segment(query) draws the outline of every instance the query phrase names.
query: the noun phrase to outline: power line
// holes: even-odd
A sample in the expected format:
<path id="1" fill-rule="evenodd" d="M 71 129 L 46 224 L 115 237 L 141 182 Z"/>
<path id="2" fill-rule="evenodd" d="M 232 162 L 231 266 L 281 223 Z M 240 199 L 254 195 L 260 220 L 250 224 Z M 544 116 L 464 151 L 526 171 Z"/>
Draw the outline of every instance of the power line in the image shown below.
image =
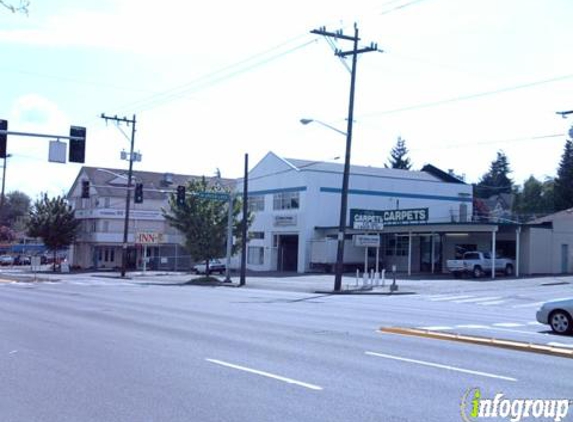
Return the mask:
<path id="1" fill-rule="evenodd" d="M 573 73 L 561 76 L 527 83 L 484 92 L 465 95 L 442 100 L 402 107 L 379 112 L 366 113 L 359 117 L 372 117 L 382 115 L 392 114 L 437 106 L 484 97 L 505 93 L 517 90 L 524 89 L 540 85 L 562 81 L 568 79 L 573 78 Z"/>
<path id="2" fill-rule="evenodd" d="M 158 103 L 164 102 L 184 95 L 193 89 L 197 91 L 197 87 L 201 82 L 210 83 L 214 82 L 209 79 L 215 79 L 215 81 L 220 81 L 252 69 L 256 67 L 283 56 L 315 42 L 314 40 L 299 45 L 263 60 L 260 60 L 246 67 L 243 66 L 269 54 L 281 49 L 285 46 L 309 35 L 305 34 L 297 36 L 268 49 L 248 57 L 244 59 L 203 75 L 189 82 L 153 95 L 118 107 L 118 112 L 128 109 L 143 107 Z M 217 75 L 223 75 L 216 79 Z"/>
<path id="3" fill-rule="evenodd" d="M 399 5 L 383 12 L 379 13 L 379 15 L 385 15 L 393 12 L 410 6 L 427 0 L 413 0 L 409 2 L 401 5 Z M 392 3 L 394 2 L 389 2 Z"/>
<path id="4" fill-rule="evenodd" d="M 497 144 L 502 143 L 517 142 L 531 140 L 537 140 L 544 139 L 561 137 L 567 134 L 551 134 L 547 135 L 527 136 L 523 137 L 500 140 L 496 140 L 477 142 L 472 142 L 456 144 L 452 144 L 435 147 L 427 148 L 419 148 L 409 149 L 409 151 L 421 151 L 434 150 L 447 149 L 462 148 L 466 148 L 470 146 L 483 145 Z"/>

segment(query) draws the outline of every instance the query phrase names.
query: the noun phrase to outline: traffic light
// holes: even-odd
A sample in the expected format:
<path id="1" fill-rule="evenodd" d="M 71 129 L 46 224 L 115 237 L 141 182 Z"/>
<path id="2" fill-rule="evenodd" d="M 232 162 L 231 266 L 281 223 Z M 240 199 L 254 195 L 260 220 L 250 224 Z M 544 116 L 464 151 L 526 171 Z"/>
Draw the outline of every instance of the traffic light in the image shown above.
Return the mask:
<path id="1" fill-rule="evenodd" d="M 89 198 L 90 196 L 90 182 L 86 180 L 84 180 L 83 182 L 82 180 L 81 198 Z"/>
<path id="2" fill-rule="evenodd" d="M 143 183 L 136 183 L 135 188 L 134 202 L 137 203 L 143 203 Z"/>
<path id="3" fill-rule="evenodd" d="M 185 203 L 186 190 L 185 186 L 181 185 L 177 186 L 177 193 L 176 202 L 178 206 L 183 206 Z"/>
<path id="4" fill-rule="evenodd" d="M 7 135 L 5 134 L 0 134 L 0 158 L 6 158 L 7 152 Z M 6 120 L 0 120 L 0 130 L 8 131 L 8 121 Z"/>
<path id="5" fill-rule="evenodd" d="M 85 151 L 86 131 L 86 127 L 72 126 L 70 128 L 70 137 L 76 137 L 81 139 L 70 139 L 69 144 L 69 155 L 68 160 L 69 162 L 84 163 L 85 161 Z"/>

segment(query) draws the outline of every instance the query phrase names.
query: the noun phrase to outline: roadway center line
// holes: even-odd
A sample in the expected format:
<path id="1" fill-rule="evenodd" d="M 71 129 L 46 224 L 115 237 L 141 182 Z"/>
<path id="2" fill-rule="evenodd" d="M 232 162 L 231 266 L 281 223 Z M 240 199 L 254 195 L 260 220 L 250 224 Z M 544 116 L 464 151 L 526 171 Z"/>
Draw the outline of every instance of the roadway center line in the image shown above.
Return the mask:
<path id="1" fill-rule="evenodd" d="M 478 371 L 470 370 L 452 366 L 418 360 L 406 358 L 402 357 L 379 353 L 366 351 L 365 354 L 372 356 L 395 360 L 427 366 L 437 368 L 470 374 L 474 375 L 505 380 L 514 382 L 518 382 L 516 378 L 508 377 L 500 375 Z"/>
<path id="2" fill-rule="evenodd" d="M 270 378 L 292 384 L 298 385 L 309 389 L 316 390 L 322 390 L 322 387 L 288 378 L 266 372 L 230 363 L 215 359 L 206 358 L 206 360 L 212 363 L 231 368 L 255 374 Z"/>

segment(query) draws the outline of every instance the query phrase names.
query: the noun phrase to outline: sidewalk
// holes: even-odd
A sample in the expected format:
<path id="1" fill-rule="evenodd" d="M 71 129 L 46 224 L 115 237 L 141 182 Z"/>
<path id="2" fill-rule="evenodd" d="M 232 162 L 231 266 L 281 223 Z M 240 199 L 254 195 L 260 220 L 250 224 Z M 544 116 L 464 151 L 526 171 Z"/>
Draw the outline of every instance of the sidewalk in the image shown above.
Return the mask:
<path id="1" fill-rule="evenodd" d="M 409 278 L 404 274 L 398 274 L 396 282 L 398 290 L 392 293 L 396 295 L 409 294 L 432 294 L 482 292 L 511 288 L 516 290 L 543 284 L 571 284 L 573 292 L 573 275 L 521 278 L 520 279 L 500 277 L 493 280 L 489 278 L 473 279 L 455 279 L 448 275 L 423 278 L 418 275 Z M 88 282 L 92 279 L 97 284 L 97 279 L 109 281 L 115 280 L 119 284 L 126 282 L 133 284 L 171 286 L 199 285 L 211 287 L 239 287 L 239 273 L 231 272 L 231 283 L 222 283 L 224 276 L 217 276 L 218 282 L 200 284 L 192 282 L 202 276 L 181 272 L 147 271 L 128 272 L 125 279 L 121 277 L 119 272 L 52 273 L 44 272 L 35 275 L 30 272 L 8 272 L 0 271 L 0 279 L 5 282 L 21 281 L 26 282 L 41 281 L 63 282 L 77 280 Z M 334 289 L 334 274 L 265 273 L 249 272 L 246 277 L 246 285 L 241 288 L 252 289 L 290 291 L 294 292 L 331 294 Z M 391 277 L 385 280 L 384 287 L 380 286 L 364 289 L 361 280 L 356 285 L 356 277 L 349 274 L 343 277 L 341 293 L 348 294 L 377 295 L 390 295 Z"/>

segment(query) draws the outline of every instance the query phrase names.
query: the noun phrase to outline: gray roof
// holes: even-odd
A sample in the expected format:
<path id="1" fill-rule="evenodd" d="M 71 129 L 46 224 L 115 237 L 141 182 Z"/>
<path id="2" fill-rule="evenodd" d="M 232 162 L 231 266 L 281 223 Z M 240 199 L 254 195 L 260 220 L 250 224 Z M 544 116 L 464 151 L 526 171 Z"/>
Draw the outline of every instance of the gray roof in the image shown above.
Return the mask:
<path id="1" fill-rule="evenodd" d="M 355 175 L 378 176 L 390 178 L 395 178 L 416 180 L 435 181 L 440 180 L 435 176 L 427 172 L 423 171 L 406 170 L 389 168 L 365 166 L 351 165 L 350 168 L 350 174 Z M 300 170 L 307 169 L 317 171 L 322 171 L 342 173 L 344 168 L 344 163 L 339 163 L 304 160 L 298 159 L 284 158 L 284 160 Z"/>
<path id="2" fill-rule="evenodd" d="M 96 190 L 98 196 L 105 197 L 125 197 L 128 173 L 128 169 L 118 169 L 98 167 L 85 167 L 84 165 L 81 169 L 68 194 L 69 197 L 74 191 L 77 184 L 82 180 L 86 178 L 90 183 L 90 187 Z M 205 176 L 174 174 L 176 173 L 161 173 L 145 171 L 133 170 L 132 175 L 132 186 L 136 183 L 142 183 L 146 198 L 153 199 L 163 200 L 167 198 L 168 193 L 175 191 L 178 185 L 186 185 L 187 181 L 194 180 L 199 180 Z M 234 189 L 236 182 L 234 179 L 219 179 L 215 177 L 205 177 L 209 184 L 215 186 L 217 181 L 225 188 Z"/>

